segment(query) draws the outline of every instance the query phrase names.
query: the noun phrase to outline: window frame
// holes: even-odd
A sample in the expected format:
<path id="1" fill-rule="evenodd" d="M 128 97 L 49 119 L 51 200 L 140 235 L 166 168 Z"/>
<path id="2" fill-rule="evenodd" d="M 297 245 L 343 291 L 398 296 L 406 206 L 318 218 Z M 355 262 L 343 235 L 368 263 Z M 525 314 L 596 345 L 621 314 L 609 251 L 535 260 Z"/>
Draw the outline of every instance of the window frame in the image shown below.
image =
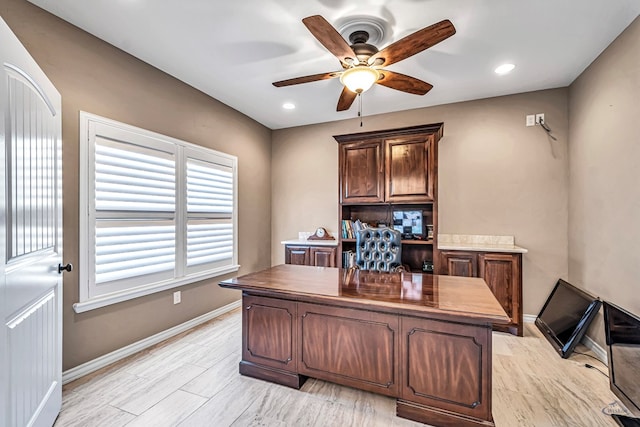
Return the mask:
<path id="1" fill-rule="evenodd" d="M 238 271 L 238 196 L 237 157 L 183 141 L 178 139 L 85 112 L 80 110 L 79 170 L 79 301 L 73 305 L 75 312 L 79 313 L 185 285 L 229 273 Z M 107 286 L 109 293 L 99 291 L 98 286 L 95 282 L 95 232 L 97 225 L 97 218 L 95 206 L 95 152 L 96 136 L 125 141 L 124 134 L 132 140 L 125 140 L 138 145 L 167 153 L 173 156 L 175 163 L 175 210 L 171 213 L 156 213 L 150 212 L 146 219 L 168 219 L 175 223 L 175 265 L 171 279 L 163 278 L 136 286 L 127 285 L 125 279 L 117 286 Z M 221 164 L 232 169 L 233 195 L 231 219 L 233 230 L 233 249 L 230 263 L 213 268 L 205 268 L 206 264 L 197 268 L 188 268 L 186 255 L 187 241 L 186 233 L 189 216 L 187 209 L 187 162 L 189 158 L 198 161 Z M 132 278 L 129 283 L 138 282 L 142 276 Z"/>

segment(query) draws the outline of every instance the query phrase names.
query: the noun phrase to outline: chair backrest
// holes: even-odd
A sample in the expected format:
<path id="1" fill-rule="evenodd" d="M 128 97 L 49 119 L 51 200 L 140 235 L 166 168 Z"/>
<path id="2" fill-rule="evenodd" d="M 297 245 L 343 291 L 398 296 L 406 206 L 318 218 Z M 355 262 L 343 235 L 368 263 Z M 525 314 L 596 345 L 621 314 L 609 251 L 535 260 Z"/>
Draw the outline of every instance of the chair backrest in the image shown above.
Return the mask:
<path id="1" fill-rule="evenodd" d="M 389 272 L 397 271 L 402 269 L 401 258 L 401 233 L 391 228 L 367 228 L 356 232 L 356 263 L 359 268 L 363 270 L 367 270 Z"/>

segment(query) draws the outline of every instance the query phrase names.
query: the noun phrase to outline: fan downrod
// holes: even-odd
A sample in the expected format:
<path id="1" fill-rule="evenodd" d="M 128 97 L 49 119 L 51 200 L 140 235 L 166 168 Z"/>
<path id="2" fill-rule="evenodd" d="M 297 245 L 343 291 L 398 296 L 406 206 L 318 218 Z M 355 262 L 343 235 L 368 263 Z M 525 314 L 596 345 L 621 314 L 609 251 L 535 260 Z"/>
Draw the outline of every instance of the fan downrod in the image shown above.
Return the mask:
<path id="1" fill-rule="evenodd" d="M 351 44 L 365 43 L 368 41 L 369 37 L 369 33 L 367 31 L 361 30 L 357 30 L 359 31 L 355 31 L 349 35 L 349 40 Z"/>
<path id="2" fill-rule="evenodd" d="M 371 56 L 378 52 L 378 49 L 374 46 L 367 43 L 369 37 L 369 33 L 363 30 L 355 31 L 349 35 L 349 40 L 351 44 L 352 49 L 356 55 L 360 63 L 366 62 Z"/>

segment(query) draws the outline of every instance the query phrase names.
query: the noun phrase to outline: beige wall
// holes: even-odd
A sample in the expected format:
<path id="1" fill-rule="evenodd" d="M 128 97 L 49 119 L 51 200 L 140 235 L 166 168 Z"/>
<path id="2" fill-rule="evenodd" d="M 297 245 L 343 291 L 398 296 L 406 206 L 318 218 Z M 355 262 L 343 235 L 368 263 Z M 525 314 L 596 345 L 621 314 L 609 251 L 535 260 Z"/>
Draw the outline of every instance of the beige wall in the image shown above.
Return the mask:
<path id="1" fill-rule="evenodd" d="M 234 110 L 102 41 L 60 20 L 23 0 L 0 0 L 0 14 L 30 52 L 61 93 L 63 106 L 63 157 L 64 261 L 78 265 L 78 179 L 78 155 L 79 111 L 83 110 L 116 120 L 238 156 L 239 180 L 239 250 L 240 273 L 245 273 L 268 267 L 270 259 L 270 155 L 270 130 Z M 182 287 L 182 304 L 172 305 L 171 290 L 80 314 L 73 312 L 72 304 L 78 301 L 78 277 L 77 270 L 64 276 L 63 369 L 68 369 L 225 305 L 239 298 L 239 293 L 217 287 L 218 278 Z"/>
<path id="2" fill-rule="evenodd" d="M 640 18 L 637 18 L 587 69 L 569 88 L 570 119 L 569 240 L 569 278 L 571 282 L 640 316 Z M 600 345 L 604 345 L 602 315 L 598 317 L 588 332 Z"/>
<path id="3" fill-rule="evenodd" d="M 537 314 L 557 279 L 568 275 L 567 256 L 568 164 L 567 153 L 568 119 L 568 90 L 564 88 L 453 104 L 364 118 L 364 127 L 360 128 L 357 119 L 274 131 L 272 142 L 272 265 L 284 263 L 284 251 L 280 241 L 296 237 L 298 231 L 310 231 L 321 225 L 336 233 L 338 221 L 338 146 L 332 135 L 444 122 L 444 137 L 439 144 L 439 221 L 440 233 L 514 235 L 517 244 L 530 250 L 523 258 L 524 284 L 524 314 Z M 551 141 L 540 127 L 525 127 L 525 115 L 543 112 L 558 141 Z"/>

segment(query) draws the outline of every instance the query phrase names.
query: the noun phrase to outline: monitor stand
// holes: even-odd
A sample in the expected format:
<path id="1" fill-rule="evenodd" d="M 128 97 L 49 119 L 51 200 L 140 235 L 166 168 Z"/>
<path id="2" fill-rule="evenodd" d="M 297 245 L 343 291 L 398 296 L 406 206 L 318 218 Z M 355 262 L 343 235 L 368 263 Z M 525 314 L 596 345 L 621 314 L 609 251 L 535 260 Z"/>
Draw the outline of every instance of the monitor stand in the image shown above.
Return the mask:
<path id="1" fill-rule="evenodd" d="M 640 419 L 622 415 L 615 414 L 611 414 L 612 417 L 616 422 L 619 426 L 626 427 L 640 427 Z"/>

